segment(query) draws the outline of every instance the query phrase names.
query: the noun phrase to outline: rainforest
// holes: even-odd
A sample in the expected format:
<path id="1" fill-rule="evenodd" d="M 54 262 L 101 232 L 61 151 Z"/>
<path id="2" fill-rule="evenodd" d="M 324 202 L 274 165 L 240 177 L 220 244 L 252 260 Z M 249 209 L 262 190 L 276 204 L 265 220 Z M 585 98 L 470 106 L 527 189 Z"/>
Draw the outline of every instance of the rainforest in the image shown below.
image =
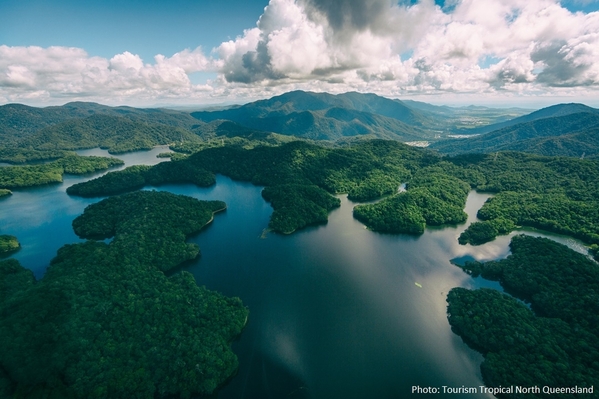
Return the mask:
<path id="1" fill-rule="evenodd" d="M 451 138 L 427 136 L 433 114 L 393 138 L 391 132 L 402 124 L 367 118 L 364 111 L 342 111 L 339 103 L 316 116 L 338 120 L 319 136 L 306 118 L 283 121 L 279 112 L 261 124 L 256 116 L 241 115 L 243 107 L 212 115 L 169 111 L 117 113 L 111 107 L 91 107 L 97 115 L 48 117 L 48 125 L 37 126 L 23 117 L 23 134 L 4 141 L 0 153 L 0 257 L 0 336 L 7 349 L 0 354 L 0 394 L 14 398 L 165 398 L 258 396 L 325 397 L 346 383 L 345 397 L 405 393 L 408 386 L 442 379 L 446 384 L 496 387 L 512 385 L 599 386 L 599 340 L 597 266 L 599 242 L 599 162 L 595 156 L 580 157 L 531 151 L 461 151 Z M 397 383 L 392 371 L 400 365 L 427 334 L 445 345 L 436 349 L 440 358 L 465 361 L 463 369 L 447 376 L 432 365 L 429 375 L 414 364 Z M 57 239 L 48 265 L 29 266 L 41 252 L 42 232 Z M 414 139 L 438 140 L 431 148 L 420 148 L 401 142 Z M 390 371 L 368 378 L 371 365 L 381 361 Z M 334 344 L 343 333 L 336 328 L 345 326 L 348 354 Z M 351 379 L 322 368 L 332 360 Z M 61 227 L 51 227 L 62 206 L 68 204 Z M 307 137 L 290 133 L 293 122 L 305 127 Z M 294 92 L 292 105 L 312 94 Z M 45 217 L 27 220 L 27 209 L 40 216 L 45 208 Z M 352 124 L 357 122 L 370 123 L 368 132 Z M 496 143 L 499 132 L 489 132 L 489 143 Z M 131 151 L 151 149 L 152 158 Z M 552 122 L 538 123 L 535 128 L 551 129 Z M 433 363 L 429 347 L 420 355 Z M 597 122 L 587 115 L 576 124 Z M 393 118 L 393 108 L 388 105 L 385 118 Z M 473 258 L 465 262 L 449 262 L 458 257 Z M 274 375 L 279 382 L 271 386 L 266 382 Z M 570 126 L 572 115 L 558 126 Z M 475 136 L 478 147 L 485 134 Z M 417 319 L 412 328 L 404 320 Z"/>

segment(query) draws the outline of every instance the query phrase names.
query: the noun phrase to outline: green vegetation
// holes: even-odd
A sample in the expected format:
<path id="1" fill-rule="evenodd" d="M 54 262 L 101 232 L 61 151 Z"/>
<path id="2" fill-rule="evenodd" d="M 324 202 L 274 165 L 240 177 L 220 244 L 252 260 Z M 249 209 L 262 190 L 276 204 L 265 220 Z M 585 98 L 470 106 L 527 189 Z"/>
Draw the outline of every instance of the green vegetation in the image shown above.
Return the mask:
<path id="1" fill-rule="evenodd" d="M 322 189 L 316 186 L 287 184 L 267 187 L 262 191 L 262 195 L 273 207 L 274 211 L 270 220 L 269 226 L 272 230 L 286 234 L 290 234 L 296 230 L 310 225 L 326 223 L 328 219 L 328 212 L 333 209 L 340 206 L 340 200 L 330 195 Z"/>
<path id="2" fill-rule="evenodd" d="M 199 230 L 211 220 L 214 212 L 223 210 L 227 207 L 223 201 L 208 201 L 200 202 L 190 197 L 178 196 L 164 192 L 155 192 L 139 191 L 120 197 L 111 197 L 86 207 L 84 214 L 73 220 L 73 228 L 76 234 L 83 238 L 104 239 L 117 235 L 111 244 L 113 248 L 121 250 L 126 260 L 131 258 L 146 265 L 151 265 L 163 271 L 167 271 L 186 260 L 195 258 L 199 253 L 198 245 L 185 243 L 185 237 Z M 119 232 L 127 233 L 118 235 Z"/>
<path id="3" fill-rule="evenodd" d="M 375 169 L 374 171 L 368 172 L 362 181 L 355 183 L 357 184 L 348 191 L 348 199 L 359 202 L 367 201 L 396 193 L 401 183 L 401 178 L 407 176 L 407 173 L 385 174 L 381 169 Z"/>
<path id="4" fill-rule="evenodd" d="M 34 134 L 20 141 L 18 146 L 46 150 L 69 150 L 100 147 L 105 149 L 114 154 L 140 150 L 148 150 L 157 145 L 162 145 L 172 143 L 176 141 L 201 141 L 198 136 L 183 128 L 131 120 L 125 117 L 102 115 L 93 115 L 86 118 L 71 119 L 42 129 Z"/>
<path id="5" fill-rule="evenodd" d="M 16 237 L 9 235 L 0 235 L 0 255 L 16 251 L 20 248 L 20 244 L 17 239 Z"/>
<path id="6" fill-rule="evenodd" d="M 423 234 L 426 225 L 458 224 L 465 221 L 468 217 L 463 210 L 470 187 L 467 183 L 444 173 L 438 167 L 429 167 L 419 170 L 408 184 L 406 192 L 400 193 L 374 204 L 362 205 L 354 207 L 354 217 L 362 222 L 375 231 L 391 233 Z"/>
<path id="7" fill-rule="evenodd" d="M 146 184 L 144 173 L 148 171 L 151 167 L 146 165 L 135 165 L 126 168 L 123 170 L 110 172 L 100 177 L 81 183 L 75 184 L 67 188 L 67 193 L 71 195 L 76 195 L 86 197 L 101 196 L 117 194 L 141 188 Z"/>
<path id="8" fill-rule="evenodd" d="M 91 156 L 85 156 L 69 155 L 55 161 L 45 164 L 26 166 L 12 166 L 0 168 L 0 188 L 17 188 L 28 187 L 53 183 L 62 182 L 62 177 L 64 173 L 73 174 L 85 174 L 107 169 L 114 166 L 122 165 L 123 161 L 115 158 L 111 158 Z"/>
<path id="9" fill-rule="evenodd" d="M 495 218 L 495 219 L 479 222 L 474 222 L 462 233 L 458 239 L 459 243 L 463 245 L 467 244 L 478 245 L 494 240 L 499 235 L 503 235 L 508 234 L 517 227 L 513 221 L 501 218 Z"/>
<path id="10" fill-rule="evenodd" d="M 194 112 L 191 115 L 205 122 L 211 122 L 224 119 L 243 126 L 250 131 L 254 129 L 316 140 L 333 140 L 345 137 L 363 136 L 410 141 L 433 137 L 430 132 L 421 128 L 436 123 L 422 111 L 410 108 L 400 101 L 387 99 L 373 94 L 349 93 L 336 95 L 298 91 L 294 91 L 266 100 L 258 101 L 226 110 Z"/>
<path id="11" fill-rule="evenodd" d="M 599 267 L 585 256 L 551 240 L 526 236 L 515 236 L 510 245 L 512 255 L 503 260 L 483 263 L 471 262 L 462 267 L 472 275 L 500 281 L 505 290 L 520 299 L 530 303 L 532 310 L 512 297 L 490 289 L 470 290 L 455 287 L 448 295 L 448 318 L 454 332 L 461 336 L 465 342 L 485 356 L 481 369 L 486 386 L 509 386 L 513 385 L 530 386 L 575 386 L 586 387 L 599 384 L 599 309 L 597 299 L 599 295 Z"/>
<path id="12" fill-rule="evenodd" d="M 599 261 L 599 245 L 597 244 L 592 244 L 589 249 L 589 253 L 594 256 L 594 258 L 598 263 Z"/>
<path id="13" fill-rule="evenodd" d="M 214 174 L 219 173 L 235 179 L 269 187 L 272 194 L 276 186 L 291 185 L 290 195 L 280 195 L 272 203 L 274 210 L 271 228 L 276 231 L 287 233 L 309 224 L 325 222 L 323 210 L 330 211 L 331 194 L 348 193 L 348 198 L 358 201 L 367 201 L 390 195 L 377 203 L 357 206 L 353 215 L 372 229 L 383 232 L 421 234 L 426 226 L 462 223 L 467 219 L 463 209 L 469 189 L 497 193 L 478 213 L 485 222 L 472 224 L 461 237 L 460 243 L 482 244 L 500 234 L 507 234 L 518 226 L 535 227 L 577 237 L 591 243 L 596 242 L 599 231 L 599 163 L 593 160 L 534 156 L 520 153 L 505 153 L 489 155 L 466 155 L 443 159 L 428 151 L 409 147 L 397 142 L 374 140 L 358 142 L 346 147 L 328 148 L 297 140 L 280 146 L 260 145 L 247 148 L 243 145 L 224 144 L 213 141 L 211 145 L 179 161 L 148 167 L 134 167 L 70 187 L 69 194 L 87 196 L 102 196 L 136 189 L 149 184 L 155 185 L 170 182 L 189 182 L 202 186 L 213 184 Z M 314 191 L 314 186 L 326 191 L 330 198 L 314 207 L 308 194 Z M 406 181 L 407 192 L 397 194 L 397 186 Z"/>
<path id="14" fill-rule="evenodd" d="M 45 161 L 58 159 L 73 154 L 67 151 L 58 150 L 40 151 L 31 149 L 15 148 L 0 148 L 0 162 L 3 162 L 15 164 L 21 164 L 31 162 Z"/>
<path id="15" fill-rule="evenodd" d="M 268 186 L 264 196 L 272 204 L 274 211 L 270 226 L 273 230 L 283 233 L 288 233 L 310 224 L 326 222 L 328 212 L 340 203 L 331 194 L 349 192 L 354 198 L 373 199 L 391 190 L 396 192 L 399 182 L 409 179 L 411 171 L 437 157 L 396 142 L 369 141 L 345 148 L 326 148 L 301 141 L 294 141 L 280 146 L 257 146 L 250 149 L 231 145 L 206 148 L 180 161 L 159 164 L 153 167 L 137 167 L 111 173 L 97 179 L 72 186 L 67 190 L 68 194 L 90 196 L 105 195 L 139 188 L 146 184 L 159 184 L 165 182 L 189 182 L 202 186 L 213 184 L 215 173 L 223 174 L 237 180 L 250 181 L 254 184 Z"/>
<path id="16" fill-rule="evenodd" d="M 112 167 L 124 165 L 123 161 L 119 159 L 110 157 L 86 156 L 71 155 L 57 160 L 53 163 L 63 169 L 63 173 L 79 175 L 82 174 L 86 174 L 108 169 Z"/>
<path id="17" fill-rule="evenodd" d="M 12 192 L 10 190 L 6 189 L 0 189 L 0 198 L 12 195 Z"/>
<path id="18" fill-rule="evenodd" d="M 599 156 L 599 147 L 596 140 L 599 128 L 599 111 L 585 106 L 583 111 L 566 115 L 544 118 L 520 123 L 493 131 L 479 136 L 462 139 L 445 140 L 435 143 L 431 147 L 447 154 L 453 154 L 470 152 L 489 153 L 500 151 L 514 151 L 531 152 L 539 155 L 580 157 L 584 154 L 588 156 Z"/>
<path id="19" fill-rule="evenodd" d="M 421 234 L 426 226 L 462 223 L 467 219 L 463 210 L 468 191 L 472 188 L 481 191 L 497 193 L 478 213 L 483 223 L 473 223 L 461 236 L 460 243 L 482 244 L 521 226 L 533 227 L 570 235 L 591 243 L 599 241 L 599 163 L 595 160 L 547 157 L 516 153 L 504 153 L 488 155 L 465 155 L 444 159 L 428 151 L 409 147 L 396 142 L 375 140 L 358 142 L 346 147 L 327 148 L 302 141 L 295 141 L 278 146 L 264 145 L 247 145 L 241 140 L 236 144 L 213 141 L 201 150 L 175 162 L 159 164 L 153 167 L 137 166 L 70 187 L 68 194 L 86 196 L 103 196 L 169 182 L 190 182 L 204 187 L 214 183 L 214 174 L 219 173 L 232 178 L 270 187 L 293 184 L 295 195 L 285 195 L 272 202 L 276 222 L 270 223 L 273 230 L 287 233 L 306 225 L 326 221 L 322 209 L 329 211 L 331 206 L 305 207 L 312 201 L 307 194 L 317 187 L 330 194 L 347 193 L 350 200 L 367 201 L 390 195 L 377 203 L 357 206 L 353 215 L 372 229 L 380 232 Z M 396 193 L 401 182 L 407 182 L 407 192 Z M 286 208 L 284 214 L 276 210 Z M 289 211 L 298 206 L 298 212 Z"/>
<path id="20" fill-rule="evenodd" d="M 63 169 L 57 165 L 45 164 L 44 165 L 26 166 L 13 166 L 0 168 L 0 187 L 9 188 L 14 188 L 29 187 L 53 183 L 58 183 L 62 182 Z"/>
<path id="21" fill-rule="evenodd" d="M 497 193 L 494 197 L 488 200 L 477 214 L 479 218 L 489 222 L 482 225 L 474 223 L 464 232 L 462 241 L 479 244 L 493 239 L 497 234 L 507 234 L 517 226 L 524 226 L 542 229 L 576 237 L 589 243 L 599 242 L 599 171 L 599 162 L 594 160 L 535 156 L 521 153 L 501 153 L 492 155 L 464 155 L 448 159 L 454 166 L 453 174 L 460 173 L 476 190 Z M 476 230 L 473 234 L 470 229 Z"/>
<path id="22" fill-rule="evenodd" d="M 36 282 L 31 272 L 21 267 L 16 260 L 0 261 L 0 338 L 5 348 L 0 353 L 0 391 L 5 397 L 26 398 L 189 398 L 196 394 L 211 394 L 236 372 L 238 361 L 230 349 L 230 343 L 243 329 L 248 313 L 239 299 L 226 297 L 198 286 L 190 273 L 183 272 L 167 277 L 161 270 L 171 269 L 176 263 L 197 253 L 197 248 L 185 244 L 185 236 L 198 231 L 224 203 L 218 202 L 206 203 L 173 194 L 144 191 L 102 201 L 89 207 L 74 223 L 78 235 L 115 238 L 110 244 L 90 241 L 61 248 L 42 279 Z"/>
<path id="23" fill-rule="evenodd" d="M 523 192 L 519 193 L 509 192 L 502 192 L 489 201 L 480 209 L 478 214 L 481 219 L 488 220 L 495 224 L 497 220 L 510 220 L 512 224 L 532 227 L 569 235 L 590 243 L 599 243 L 599 211 L 597 207 L 598 201 L 575 201 L 562 194 L 535 194 Z"/>
<path id="24" fill-rule="evenodd" d="M 138 189 L 146 185 L 158 185 L 168 183 L 191 183 L 202 187 L 206 187 L 215 183 L 215 175 L 200 168 L 194 168 L 191 164 L 179 161 L 173 161 L 171 162 L 162 162 L 152 167 L 144 165 L 137 165 L 129 167 L 121 171 L 110 172 L 105 175 L 89 181 L 75 184 L 66 189 L 68 194 L 86 197 L 103 196 L 121 193 Z"/>

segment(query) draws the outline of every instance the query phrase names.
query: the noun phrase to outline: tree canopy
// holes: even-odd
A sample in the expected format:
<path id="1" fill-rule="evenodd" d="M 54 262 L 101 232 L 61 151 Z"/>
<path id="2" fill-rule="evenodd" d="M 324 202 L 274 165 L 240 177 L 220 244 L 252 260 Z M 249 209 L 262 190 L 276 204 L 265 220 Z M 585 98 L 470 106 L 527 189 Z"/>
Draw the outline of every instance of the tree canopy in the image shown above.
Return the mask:
<path id="1" fill-rule="evenodd" d="M 166 193 L 144 191 L 102 201 L 89 207 L 73 224 L 81 236 L 114 237 L 111 243 L 90 241 L 61 247 L 42 280 L 35 281 L 33 274 L 11 259 L 0 262 L 0 335 L 4 348 L 0 353 L 0 392 L 16 398 L 56 397 L 65 398 L 166 398 L 175 397 L 188 398 L 195 394 L 211 394 L 237 370 L 237 360 L 229 345 L 245 325 L 248 313 L 238 298 L 228 298 L 197 285 L 190 273 L 182 272 L 168 277 L 160 270 L 168 270 L 181 261 L 197 254 L 197 248 L 185 244 L 185 236 L 198 231 L 224 203 L 218 201 L 206 203 L 190 198 Z"/>
<path id="2" fill-rule="evenodd" d="M 454 332 L 461 336 L 465 342 L 485 356 L 481 369 L 486 386 L 509 386 L 513 385 L 567 387 L 573 386 L 588 387 L 599 384 L 599 267 L 585 256 L 551 240 L 526 236 L 515 236 L 510 245 L 511 255 L 502 260 L 482 263 L 476 262 L 467 263 L 462 267 L 472 275 L 499 281 L 509 295 L 490 289 L 469 290 L 462 288 L 453 288 L 448 295 L 448 318 Z M 530 303 L 530 309 L 521 302 Z"/>

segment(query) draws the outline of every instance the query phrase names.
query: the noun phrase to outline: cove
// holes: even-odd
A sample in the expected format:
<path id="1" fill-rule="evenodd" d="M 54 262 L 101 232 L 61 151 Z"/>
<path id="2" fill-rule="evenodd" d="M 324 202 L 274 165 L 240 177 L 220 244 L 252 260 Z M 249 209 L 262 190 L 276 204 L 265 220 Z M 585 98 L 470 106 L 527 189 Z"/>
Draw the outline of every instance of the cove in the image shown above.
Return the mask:
<path id="1" fill-rule="evenodd" d="M 201 247 L 201 257 L 183 268 L 194 274 L 197 283 L 230 296 L 238 296 L 251 311 L 247 327 L 233 347 L 241 362 L 238 374 L 219 394 L 219 398 L 396 398 L 409 396 L 413 386 L 477 387 L 482 384 L 478 367 L 483 357 L 468 348 L 450 329 L 446 314 L 446 294 L 453 287 L 477 288 L 481 284 L 450 264 L 449 259 L 466 256 L 479 260 L 503 258 L 508 254 L 509 235 L 479 247 L 459 246 L 457 239 L 489 195 L 470 192 L 466 206 L 470 219 L 463 226 L 427 229 L 422 236 L 386 235 L 369 231 L 352 217 L 353 203 L 341 195 L 341 207 L 330 214 L 328 224 L 305 229 L 288 236 L 263 233 L 272 210 L 259 194 L 262 188 L 217 175 L 217 185 L 207 188 L 179 184 L 145 188 L 164 190 L 201 199 L 226 201 L 228 208 L 215 216 L 215 221 L 191 239 Z M 72 233 L 71 222 L 89 204 L 101 200 L 70 197 L 65 193 L 66 187 L 96 176 L 66 177 L 62 184 L 15 191 L 14 196 L 1 201 L 0 218 L 3 233 L 17 235 L 24 248 L 13 256 L 41 277 L 60 245 L 81 241 Z M 128 165 L 159 162 L 154 156 L 165 149 L 156 149 L 148 152 L 119 155 Z M 107 155 L 101 150 L 85 150 L 81 155 Z M 483 394 L 452 395 L 452 397 L 491 397 Z"/>

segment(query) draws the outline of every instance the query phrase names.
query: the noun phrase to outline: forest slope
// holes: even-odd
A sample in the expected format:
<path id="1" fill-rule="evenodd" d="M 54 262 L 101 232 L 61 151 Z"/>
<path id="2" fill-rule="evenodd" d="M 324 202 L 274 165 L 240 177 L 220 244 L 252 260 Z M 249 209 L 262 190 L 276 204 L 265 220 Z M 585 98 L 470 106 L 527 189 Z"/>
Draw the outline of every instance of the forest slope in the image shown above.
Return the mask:
<path id="1" fill-rule="evenodd" d="M 486 153 L 501 151 L 519 151 L 536 153 L 540 155 L 559 156 L 566 156 L 599 155 L 599 142 L 597 138 L 599 127 L 599 112 L 583 112 L 570 114 L 563 116 L 550 117 L 517 124 L 475 137 L 461 139 L 445 140 L 434 143 L 430 147 L 442 153 L 449 154 L 469 153 L 473 152 Z"/>
<path id="2" fill-rule="evenodd" d="M 511 255 L 502 260 L 483 263 L 467 263 L 463 268 L 472 275 L 499 281 L 506 291 L 515 297 L 530 303 L 531 309 L 510 296 L 491 289 L 468 290 L 463 288 L 453 288 L 448 295 L 448 318 L 454 332 L 462 337 L 467 344 L 483 354 L 485 359 L 481 366 L 483 380 L 487 386 L 528 386 L 573 387 L 587 388 L 599 385 L 599 306 L 597 300 L 599 296 L 599 270 L 596 263 L 563 245 L 547 239 L 527 236 L 515 236 L 510 245 Z M 518 398 L 522 396 L 515 393 L 497 397 Z M 547 395 L 532 393 L 525 397 L 540 398 Z M 579 395 L 570 394 L 557 397 L 573 398 Z"/>
<path id="3" fill-rule="evenodd" d="M 142 191 L 120 197 L 113 197 L 90 206 L 73 222 L 76 233 L 83 237 L 115 237 L 110 244 L 92 241 L 61 247 L 42 280 L 35 281 L 33 274 L 11 259 L 0 262 L 0 338 L 6 347 L 0 352 L 0 391 L 9 397 L 92 398 L 188 398 L 195 394 L 211 394 L 236 372 L 238 362 L 229 345 L 244 327 L 248 313 L 238 298 L 228 298 L 197 285 L 192 275 L 185 272 L 168 277 L 160 270 L 169 270 L 180 262 L 197 256 L 198 246 L 185 243 L 185 237 L 198 231 L 212 219 L 212 214 L 226 206 L 220 201 L 207 202 L 168 193 Z"/>

